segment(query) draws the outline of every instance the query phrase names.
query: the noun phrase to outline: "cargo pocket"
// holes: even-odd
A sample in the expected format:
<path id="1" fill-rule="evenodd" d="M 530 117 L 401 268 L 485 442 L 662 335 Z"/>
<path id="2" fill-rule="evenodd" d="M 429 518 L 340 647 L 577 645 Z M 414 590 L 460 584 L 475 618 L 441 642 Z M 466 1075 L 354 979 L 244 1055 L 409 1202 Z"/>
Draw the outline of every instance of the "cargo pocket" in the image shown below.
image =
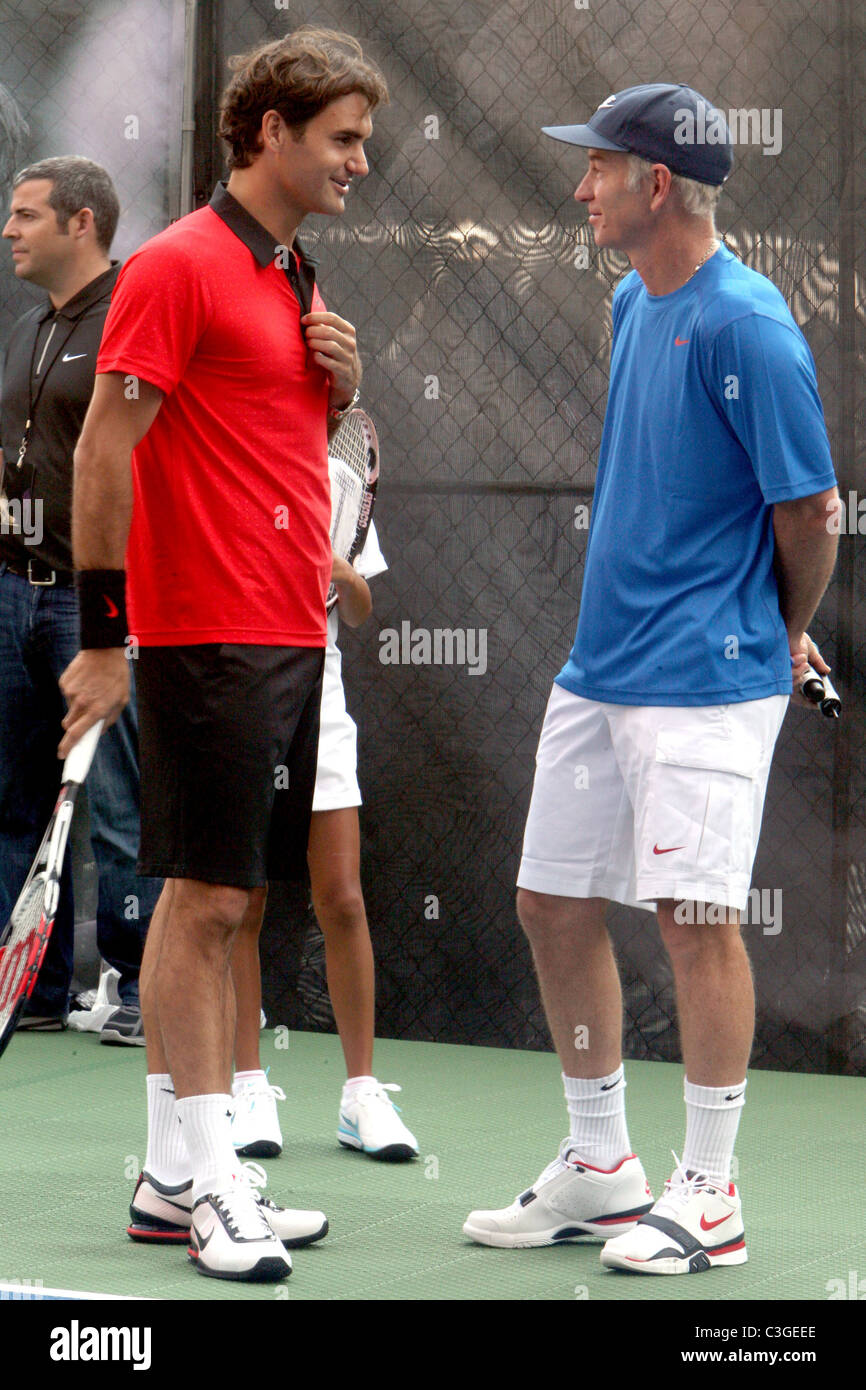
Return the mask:
<path id="1" fill-rule="evenodd" d="M 681 860 L 684 872 L 713 881 L 735 875 L 750 875 L 756 844 L 756 788 L 761 768 L 763 751 L 760 739 L 750 735 L 734 736 L 724 729 L 699 730 L 661 729 L 657 734 L 653 782 L 648 801 L 650 834 L 663 835 L 667 844 L 688 846 L 688 862 Z M 657 839 L 652 852 L 659 852 Z"/>

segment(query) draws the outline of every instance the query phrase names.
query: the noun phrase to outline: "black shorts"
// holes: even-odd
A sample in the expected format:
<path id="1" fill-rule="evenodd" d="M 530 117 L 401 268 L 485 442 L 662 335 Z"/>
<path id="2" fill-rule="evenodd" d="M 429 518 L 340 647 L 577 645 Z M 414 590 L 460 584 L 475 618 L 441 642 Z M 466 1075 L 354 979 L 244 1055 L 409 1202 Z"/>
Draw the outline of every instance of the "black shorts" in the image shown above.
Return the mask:
<path id="1" fill-rule="evenodd" d="M 246 888 L 261 886 L 270 880 L 303 880 L 316 767 L 324 653 L 322 649 L 225 644 L 139 647 L 136 668 L 141 774 L 141 840 L 138 873 L 145 876 L 191 879 Z"/>

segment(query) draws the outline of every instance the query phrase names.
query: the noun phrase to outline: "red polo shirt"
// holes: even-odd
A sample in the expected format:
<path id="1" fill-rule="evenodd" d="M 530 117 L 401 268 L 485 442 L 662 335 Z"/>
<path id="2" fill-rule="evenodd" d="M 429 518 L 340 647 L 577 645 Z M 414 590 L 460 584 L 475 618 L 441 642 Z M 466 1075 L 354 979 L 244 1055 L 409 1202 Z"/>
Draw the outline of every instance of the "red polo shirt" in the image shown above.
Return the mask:
<path id="1" fill-rule="evenodd" d="M 176 645 L 220 642 L 315 647 L 326 643 L 325 598 L 331 572 L 330 509 L 327 457 L 328 375 L 310 360 L 301 329 L 302 306 L 283 267 L 289 254 L 221 187 L 210 206 L 190 214 L 142 246 L 123 266 L 111 303 L 96 369 L 146 380 L 165 393 L 159 414 L 133 454 L 134 508 L 127 553 L 130 630 L 143 645 Z M 299 264 L 314 309 L 324 309 L 307 262 Z M 291 264 L 293 282 L 299 284 L 296 263 Z"/>

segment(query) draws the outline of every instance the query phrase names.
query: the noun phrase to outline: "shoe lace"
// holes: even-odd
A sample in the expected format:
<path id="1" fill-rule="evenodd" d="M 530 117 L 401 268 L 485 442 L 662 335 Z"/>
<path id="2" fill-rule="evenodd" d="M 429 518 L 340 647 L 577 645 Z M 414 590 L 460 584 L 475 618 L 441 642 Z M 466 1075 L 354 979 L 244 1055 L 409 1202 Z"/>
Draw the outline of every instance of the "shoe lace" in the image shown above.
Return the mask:
<path id="1" fill-rule="evenodd" d="M 252 1196 L 258 1207 L 266 1207 L 272 1211 L 277 1211 L 281 1209 L 263 1191 L 268 1181 L 268 1175 L 262 1167 L 254 1162 L 249 1161 L 242 1164 L 237 1176 L 239 1182 Z"/>
<path id="2" fill-rule="evenodd" d="M 367 1103 L 375 1101 L 386 1106 L 400 1114 L 402 1109 L 393 1102 L 387 1092 L 400 1092 L 402 1088 L 398 1083 L 379 1083 L 360 1089 L 353 1098 Z"/>
<path id="3" fill-rule="evenodd" d="M 561 1141 L 557 1155 L 545 1168 L 539 1176 L 533 1187 L 538 1185 L 568 1168 L 577 1168 L 580 1161 L 574 1147 L 574 1141 L 569 1135 Z"/>
<path id="4" fill-rule="evenodd" d="M 235 1174 L 235 1186 L 227 1192 L 214 1194 L 213 1200 L 218 1203 L 228 1226 L 233 1234 L 242 1238 L 253 1238 L 272 1234 L 261 1208 L 266 1199 L 256 1190 L 262 1184 L 244 1171 L 251 1168 L 257 1169 L 263 1180 L 267 1180 L 263 1171 L 253 1164 L 244 1164 L 239 1172 Z"/>
<path id="5" fill-rule="evenodd" d="M 676 1216 L 682 1207 L 699 1191 L 715 1186 L 705 1173 L 686 1170 L 676 1153 L 672 1151 L 675 1162 L 674 1174 L 666 1181 L 664 1194 L 656 1203 L 654 1209 L 658 1214 Z"/>
<path id="6" fill-rule="evenodd" d="M 243 1090 L 233 1097 L 234 1104 L 244 1103 L 253 1109 L 257 1100 L 267 1096 L 280 1101 L 286 1101 L 285 1091 L 278 1085 L 266 1082 L 265 1084 L 260 1084 L 254 1088 Z"/>

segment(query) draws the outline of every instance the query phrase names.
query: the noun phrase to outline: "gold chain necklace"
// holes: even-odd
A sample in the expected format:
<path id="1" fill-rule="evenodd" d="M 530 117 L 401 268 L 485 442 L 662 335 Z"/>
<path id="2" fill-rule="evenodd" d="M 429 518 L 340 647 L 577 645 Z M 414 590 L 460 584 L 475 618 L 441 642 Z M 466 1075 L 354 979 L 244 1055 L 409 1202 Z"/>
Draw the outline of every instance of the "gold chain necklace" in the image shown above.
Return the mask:
<path id="1" fill-rule="evenodd" d="M 717 250 L 719 243 L 714 239 L 710 247 L 706 253 L 683 283 L 684 284 L 688 283 Z"/>

